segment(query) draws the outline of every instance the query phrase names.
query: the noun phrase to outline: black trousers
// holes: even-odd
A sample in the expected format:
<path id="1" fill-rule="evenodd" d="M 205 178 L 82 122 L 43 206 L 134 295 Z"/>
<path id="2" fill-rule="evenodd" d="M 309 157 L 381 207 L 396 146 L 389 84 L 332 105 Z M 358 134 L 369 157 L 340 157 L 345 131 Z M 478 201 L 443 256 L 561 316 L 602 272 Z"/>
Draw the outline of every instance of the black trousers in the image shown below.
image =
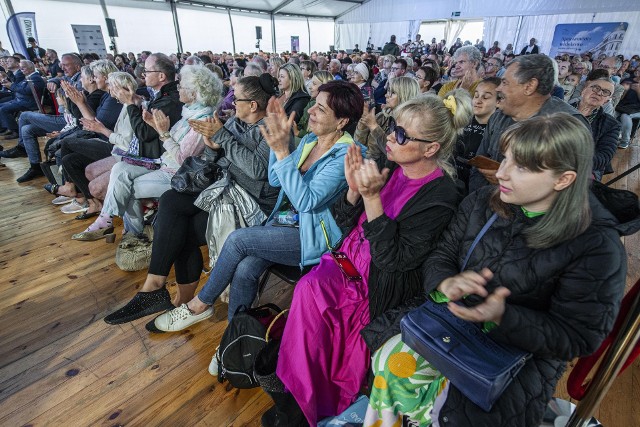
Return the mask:
<path id="1" fill-rule="evenodd" d="M 185 284 L 198 281 L 203 267 L 203 261 L 200 246 L 206 245 L 206 228 L 208 217 L 208 212 L 202 210 L 193 204 L 197 196 L 181 193 L 171 189 L 163 194 L 160 199 L 158 212 L 155 219 L 151 261 L 148 273 L 167 277 L 173 264 L 175 268 L 176 280 L 178 284 Z"/>
<path id="2" fill-rule="evenodd" d="M 114 145 L 104 141 L 95 139 L 69 138 L 62 139 L 61 150 L 61 157 L 65 181 L 69 181 L 75 184 L 77 191 L 81 192 L 85 197 L 89 199 L 93 198 L 88 187 L 89 181 L 85 175 L 85 170 L 88 165 L 96 161 L 109 157 Z"/>

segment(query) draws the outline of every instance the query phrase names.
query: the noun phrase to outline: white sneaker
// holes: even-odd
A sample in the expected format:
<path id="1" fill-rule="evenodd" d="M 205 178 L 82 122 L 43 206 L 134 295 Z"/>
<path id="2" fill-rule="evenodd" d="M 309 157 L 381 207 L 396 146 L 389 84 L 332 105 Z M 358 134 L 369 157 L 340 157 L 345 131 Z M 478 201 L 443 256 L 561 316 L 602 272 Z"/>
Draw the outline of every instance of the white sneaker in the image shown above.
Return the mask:
<path id="1" fill-rule="evenodd" d="M 75 199 L 72 197 L 63 196 L 61 195 L 52 200 L 52 204 L 57 205 L 61 205 L 72 202 Z"/>
<path id="2" fill-rule="evenodd" d="M 208 372 L 213 376 L 218 376 L 219 370 L 218 360 L 217 362 L 218 356 L 219 346 L 218 346 L 214 355 L 213 356 L 208 368 Z"/>
<path id="3" fill-rule="evenodd" d="M 173 332 L 185 329 L 212 316 L 213 314 L 213 307 L 209 307 L 202 313 L 198 315 L 193 314 L 186 304 L 182 304 L 182 305 L 157 317 L 154 322 L 157 329 L 166 332 Z"/>
<path id="4" fill-rule="evenodd" d="M 72 199 L 74 200 L 69 204 L 65 206 L 64 206 L 60 209 L 62 213 L 69 214 L 84 212 L 88 210 L 89 206 L 87 202 L 83 204 L 78 203 L 76 199 Z"/>

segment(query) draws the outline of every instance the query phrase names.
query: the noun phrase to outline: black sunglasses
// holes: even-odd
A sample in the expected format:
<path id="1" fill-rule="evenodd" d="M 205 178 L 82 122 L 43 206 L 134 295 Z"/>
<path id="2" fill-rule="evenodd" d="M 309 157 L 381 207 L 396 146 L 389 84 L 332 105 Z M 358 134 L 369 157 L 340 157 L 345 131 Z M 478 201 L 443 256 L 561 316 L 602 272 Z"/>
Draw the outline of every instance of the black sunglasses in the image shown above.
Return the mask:
<path id="1" fill-rule="evenodd" d="M 436 141 L 433 141 L 412 137 L 407 136 L 406 131 L 403 127 L 397 125 L 396 120 L 391 117 L 387 134 L 388 135 L 392 134 L 390 133 L 395 133 L 395 138 L 398 145 L 404 145 L 408 143 L 408 141 L 417 141 L 427 143 L 432 143 Z"/>

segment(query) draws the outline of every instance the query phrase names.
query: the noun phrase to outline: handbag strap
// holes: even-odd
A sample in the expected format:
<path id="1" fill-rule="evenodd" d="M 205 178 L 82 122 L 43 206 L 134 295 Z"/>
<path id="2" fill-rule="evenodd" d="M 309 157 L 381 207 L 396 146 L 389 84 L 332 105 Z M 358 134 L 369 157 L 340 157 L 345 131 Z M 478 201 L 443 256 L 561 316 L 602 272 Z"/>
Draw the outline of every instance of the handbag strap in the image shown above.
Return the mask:
<path id="1" fill-rule="evenodd" d="M 290 310 L 288 309 L 284 309 L 274 317 L 274 318 L 269 325 L 269 326 L 267 329 L 265 336 L 265 341 L 268 342 L 269 340 L 269 334 L 271 330 L 271 329 L 279 318 L 287 312 Z"/>
<path id="2" fill-rule="evenodd" d="M 460 271 L 462 272 L 464 271 L 472 253 L 475 248 L 480 240 L 494 222 L 496 221 L 498 217 L 497 213 L 494 213 L 489 219 L 478 234 L 475 239 L 472 243 L 467 253 L 463 263 Z"/>

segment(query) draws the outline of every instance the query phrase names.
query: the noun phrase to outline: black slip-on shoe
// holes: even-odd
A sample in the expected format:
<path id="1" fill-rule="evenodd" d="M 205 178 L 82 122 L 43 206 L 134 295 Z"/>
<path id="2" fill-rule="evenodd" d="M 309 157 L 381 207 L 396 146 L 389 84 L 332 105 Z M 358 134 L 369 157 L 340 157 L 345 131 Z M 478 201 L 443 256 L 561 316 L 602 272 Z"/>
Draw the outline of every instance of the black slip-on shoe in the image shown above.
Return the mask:
<path id="1" fill-rule="evenodd" d="M 109 324 L 120 324 L 129 322 L 153 314 L 175 308 L 171 302 L 170 294 L 165 286 L 158 290 L 150 292 L 138 292 L 125 306 L 106 316 L 103 320 Z"/>

